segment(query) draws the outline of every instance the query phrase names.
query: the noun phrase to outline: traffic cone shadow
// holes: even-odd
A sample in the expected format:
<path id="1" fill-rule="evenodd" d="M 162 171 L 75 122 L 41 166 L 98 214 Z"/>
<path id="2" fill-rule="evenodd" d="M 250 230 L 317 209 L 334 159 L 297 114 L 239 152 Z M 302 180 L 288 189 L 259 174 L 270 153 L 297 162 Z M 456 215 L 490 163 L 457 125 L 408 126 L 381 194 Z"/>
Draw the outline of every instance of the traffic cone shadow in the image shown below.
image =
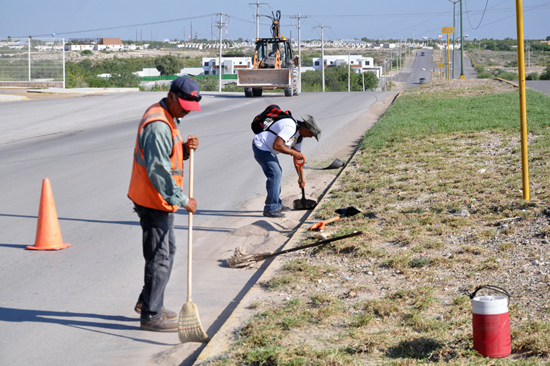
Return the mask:
<path id="1" fill-rule="evenodd" d="M 27 246 L 26 248 L 30 250 L 58 250 L 66 248 L 71 245 L 68 243 L 63 243 L 57 214 L 50 182 L 49 178 L 42 179 L 43 180 L 40 204 L 39 208 L 37 229 L 35 242 L 35 246 Z"/>

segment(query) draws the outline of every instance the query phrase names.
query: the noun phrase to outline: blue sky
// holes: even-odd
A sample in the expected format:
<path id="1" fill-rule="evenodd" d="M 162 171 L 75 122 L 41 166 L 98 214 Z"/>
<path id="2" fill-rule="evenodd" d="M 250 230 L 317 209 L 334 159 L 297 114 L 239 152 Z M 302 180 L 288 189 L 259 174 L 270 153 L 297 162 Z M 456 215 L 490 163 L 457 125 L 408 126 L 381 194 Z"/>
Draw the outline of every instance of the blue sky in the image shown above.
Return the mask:
<path id="1" fill-rule="evenodd" d="M 209 1 L 203 2 L 197 1 L 165 0 L 161 2 L 138 0 L 131 1 L 105 0 L 51 0 L 0 0 L 0 37 L 50 37 L 53 32 L 57 37 L 70 38 L 113 37 L 125 40 L 148 40 L 183 39 L 192 33 L 200 38 L 219 39 L 219 13 L 223 13 L 223 37 L 231 39 L 254 39 L 256 35 L 255 13 L 257 0 Z M 292 0 L 269 1 L 260 0 L 260 14 L 270 15 L 277 10 L 281 11 L 281 30 L 283 35 L 298 39 L 296 15 L 301 14 L 301 39 L 320 39 L 322 28 L 325 40 L 331 40 L 367 37 L 373 39 L 437 38 L 441 33 L 441 28 L 453 25 L 453 3 L 449 0 L 380 0 L 376 1 Z M 464 34 L 470 39 L 492 38 L 496 39 L 517 38 L 516 17 L 516 0 L 462 0 Z M 550 35 L 550 0 L 523 0 L 524 32 L 525 39 L 544 39 Z M 262 16 L 260 22 L 260 37 L 270 37 L 270 19 Z M 457 21 L 455 30 L 459 31 L 459 2 L 456 6 Z"/>

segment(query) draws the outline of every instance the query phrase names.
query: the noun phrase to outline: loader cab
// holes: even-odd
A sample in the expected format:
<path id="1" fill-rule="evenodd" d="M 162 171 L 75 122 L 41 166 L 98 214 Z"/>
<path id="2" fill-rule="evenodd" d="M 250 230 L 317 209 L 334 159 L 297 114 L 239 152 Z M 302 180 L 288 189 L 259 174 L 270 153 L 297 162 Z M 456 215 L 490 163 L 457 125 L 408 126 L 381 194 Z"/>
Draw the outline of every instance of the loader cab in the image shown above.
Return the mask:
<path id="1" fill-rule="evenodd" d="M 282 38 L 265 38 L 263 39 L 257 39 L 256 46 L 257 57 L 260 62 L 261 60 L 261 68 L 289 68 L 293 55 L 289 40 Z"/>

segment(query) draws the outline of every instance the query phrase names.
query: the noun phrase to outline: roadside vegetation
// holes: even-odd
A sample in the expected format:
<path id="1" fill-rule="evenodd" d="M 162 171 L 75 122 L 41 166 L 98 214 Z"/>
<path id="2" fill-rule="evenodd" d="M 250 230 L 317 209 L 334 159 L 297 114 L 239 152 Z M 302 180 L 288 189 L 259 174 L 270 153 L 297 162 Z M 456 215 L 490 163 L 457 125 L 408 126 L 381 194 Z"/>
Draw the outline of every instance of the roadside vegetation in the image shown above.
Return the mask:
<path id="1" fill-rule="evenodd" d="M 495 77 L 507 80 L 518 80 L 518 64 L 517 49 L 513 48 L 510 41 L 481 41 L 479 42 L 470 42 L 468 47 L 465 47 L 466 54 L 471 58 L 479 78 L 493 78 Z M 550 45 L 533 42 L 526 44 L 525 56 L 526 80 L 550 80 Z M 479 48 L 475 48 L 475 44 L 480 44 Z"/>
<path id="2" fill-rule="evenodd" d="M 528 89 L 527 102 L 530 178 L 530 201 L 522 200 L 522 186 L 518 91 L 509 85 L 491 80 L 448 81 L 429 82 L 403 92 L 377 124 L 366 133 L 357 152 L 316 213 L 318 220 L 332 217 L 336 208 L 354 206 L 362 210 L 362 214 L 340 220 L 327 227 L 326 235 L 343 235 L 359 229 L 365 234 L 332 245 L 286 255 L 277 274 L 264 283 L 265 295 L 249 306 L 254 313 L 234 335 L 230 349 L 218 358 L 200 365 L 419 365 L 444 363 L 450 365 L 548 365 L 550 361 L 550 242 L 548 225 L 550 217 L 550 120 L 548 116 L 549 97 Z M 504 288 L 511 294 L 510 307 L 512 355 L 502 360 L 485 359 L 473 349 L 470 294 L 478 285 L 493 284 Z M 300 244 L 312 241 L 306 235 Z"/>

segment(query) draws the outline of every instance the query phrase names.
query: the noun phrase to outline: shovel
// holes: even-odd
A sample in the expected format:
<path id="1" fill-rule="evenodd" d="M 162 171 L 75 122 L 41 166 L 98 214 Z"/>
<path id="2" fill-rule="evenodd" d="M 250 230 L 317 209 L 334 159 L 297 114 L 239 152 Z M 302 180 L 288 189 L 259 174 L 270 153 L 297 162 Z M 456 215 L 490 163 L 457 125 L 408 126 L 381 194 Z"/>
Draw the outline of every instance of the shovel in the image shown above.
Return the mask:
<path id="1" fill-rule="evenodd" d="M 305 198 L 305 189 L 301 188 L 302 195 L 301 199 L 294 200 L 293 205 L 295 210 L 306 210 L 313 209 L 317 204 L 317 202 L 313 200 Z M 303 166 L 305 162 L 303 159 L 301 162 L 294 160 L 298 173 L 300 182 L 305 182 L 303 174 Z"/>
<path id="2" fill-rule="evenodd" d="M 337 221 L 342 218 L 346 217 L 350 217 L 355 215 L 361 212 L 362 211 L 353 206 L 349 206 L 349 207 L 335 210 L 335 212 L 340 215 L 326 220 L 324 220 L 317 223 L 313 225 L 310 229 L 310 231 L 318 229 L 319 231 L 323 231 L 325 228 L 326 224 L 328 224 Z"/>

